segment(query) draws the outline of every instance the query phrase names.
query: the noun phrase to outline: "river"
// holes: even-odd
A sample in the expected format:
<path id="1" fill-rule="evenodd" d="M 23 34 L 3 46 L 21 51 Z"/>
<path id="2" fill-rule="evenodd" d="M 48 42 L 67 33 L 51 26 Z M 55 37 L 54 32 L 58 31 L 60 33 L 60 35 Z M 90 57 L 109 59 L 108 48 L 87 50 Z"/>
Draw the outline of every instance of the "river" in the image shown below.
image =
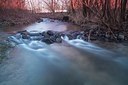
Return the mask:
<path id="1" fill-rule="evenodd" d="M 106 49 L 95 44 L 90 42 L 86 42 L 80 39 L 70 40 L 69 41 L 67 37 L 63 38 L 65 44 L 58 44 L 56 43 L 49 45 L 39 41 L 27 41 L 27 43 L 22 42 L 14 47 L 10 52 L 8 56 L 8 60 L 4 61 L 0 66 L 0 85 L 128 85 L 128 57 L 125 53 L 121 52 L 124 50 L 119 50 L 120 47 L 116 48 L 116 51 Z M 55 20 L 56 21 L 45 18 L 43 22 L 39 23 L 36 23 L 25 28 L 23 28 L 29 31 L 43 31 L 50 30 L 59 31 L 63 31 L 67 30 L 68 23 L 62 22 Z M 122 48 L 127 48 L 127 45 Z"/>

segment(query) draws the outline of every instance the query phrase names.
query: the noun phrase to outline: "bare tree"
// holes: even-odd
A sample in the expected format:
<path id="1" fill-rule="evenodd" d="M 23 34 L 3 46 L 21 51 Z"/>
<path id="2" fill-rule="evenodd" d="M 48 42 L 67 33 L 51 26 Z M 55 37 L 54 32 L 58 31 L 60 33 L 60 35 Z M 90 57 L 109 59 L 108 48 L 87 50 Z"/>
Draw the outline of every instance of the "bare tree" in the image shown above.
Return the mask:
<path id="1" fill-rule="evenodd" d="M 87 7 L 85 3 L 89 4 L 88 3 L 88 0 L 85 2 L 85 0 L 82 0 L 83 13 L 83 17 L 84 15 L 86 18 L 87 14 Z"/>
<path id="2" fill-rule="evenodd" d="M 25 0 L 0 0 L 0 8 L 5 8 L 10 9 L 14 8 L 12 9 L 24 9 L 25 5 Z"/>
<path id="3" fill-rule="evenodd" d="M 127 3 L 127 0 L 121 0 L 121 10 L 120 17 L 120 21 L 123 21 L 121 22 L 125 21 L 125 15 Z"/>

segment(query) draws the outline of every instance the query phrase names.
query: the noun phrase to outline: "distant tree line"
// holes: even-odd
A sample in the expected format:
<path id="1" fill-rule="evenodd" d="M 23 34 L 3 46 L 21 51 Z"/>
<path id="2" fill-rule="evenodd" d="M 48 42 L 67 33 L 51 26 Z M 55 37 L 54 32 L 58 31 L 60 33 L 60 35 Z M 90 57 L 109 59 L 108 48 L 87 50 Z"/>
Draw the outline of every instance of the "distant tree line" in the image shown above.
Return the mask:
<path id="1" fill-rule="evenodd" d="M 25 0 L 0 0 L 0 9 L 24 9 L 25 7 Z"/>

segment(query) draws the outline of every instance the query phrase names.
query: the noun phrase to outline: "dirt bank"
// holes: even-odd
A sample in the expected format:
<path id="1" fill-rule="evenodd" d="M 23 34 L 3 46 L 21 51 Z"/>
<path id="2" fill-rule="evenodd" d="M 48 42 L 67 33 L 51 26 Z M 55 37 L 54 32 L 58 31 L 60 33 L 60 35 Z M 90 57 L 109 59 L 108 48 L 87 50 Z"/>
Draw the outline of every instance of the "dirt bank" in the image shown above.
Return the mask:
<path id="1" fill-rule="evenodd" d="M 9 29 L 12 28 L 18 28 L 19 29 L 23 27 L 24 26 L 26 26 L 30 24 L 35 22 L 36 21 L 41 17 L 40 14 L 33 13 L 30 11 L 25 10 L 21 10 L 7 9 L 0 9 L 0 29 L 3 30 Z"/>

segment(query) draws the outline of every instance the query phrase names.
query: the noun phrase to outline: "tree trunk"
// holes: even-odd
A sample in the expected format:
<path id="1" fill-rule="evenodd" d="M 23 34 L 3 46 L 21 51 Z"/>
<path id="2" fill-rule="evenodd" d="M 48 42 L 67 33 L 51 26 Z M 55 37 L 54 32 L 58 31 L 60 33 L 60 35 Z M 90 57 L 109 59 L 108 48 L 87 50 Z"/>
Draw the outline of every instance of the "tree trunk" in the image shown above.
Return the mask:
<path id="1" fill-rule="evenodd" d="M 83 11 L 83 16 L 86 17 L 87 17 L 87 8 L 85 2 L 85 0 L 82 0 L 82 5 L 83 9 L 82 13 Z"/>
<path id="2" fill-rule="evenodd" d="M 75 10 L 73 6 L 73 0 L 71 0 L 70 3 L 70 11 L 73 13 L 75 13 Z"/>
<path id="3" fill-rule="evenodd" d="M 127 0 L 121 0 L 121 10 L 120 17 L 120 21 L 123 22 L 125 21 L 125 15 L 127 3 Z"/>

